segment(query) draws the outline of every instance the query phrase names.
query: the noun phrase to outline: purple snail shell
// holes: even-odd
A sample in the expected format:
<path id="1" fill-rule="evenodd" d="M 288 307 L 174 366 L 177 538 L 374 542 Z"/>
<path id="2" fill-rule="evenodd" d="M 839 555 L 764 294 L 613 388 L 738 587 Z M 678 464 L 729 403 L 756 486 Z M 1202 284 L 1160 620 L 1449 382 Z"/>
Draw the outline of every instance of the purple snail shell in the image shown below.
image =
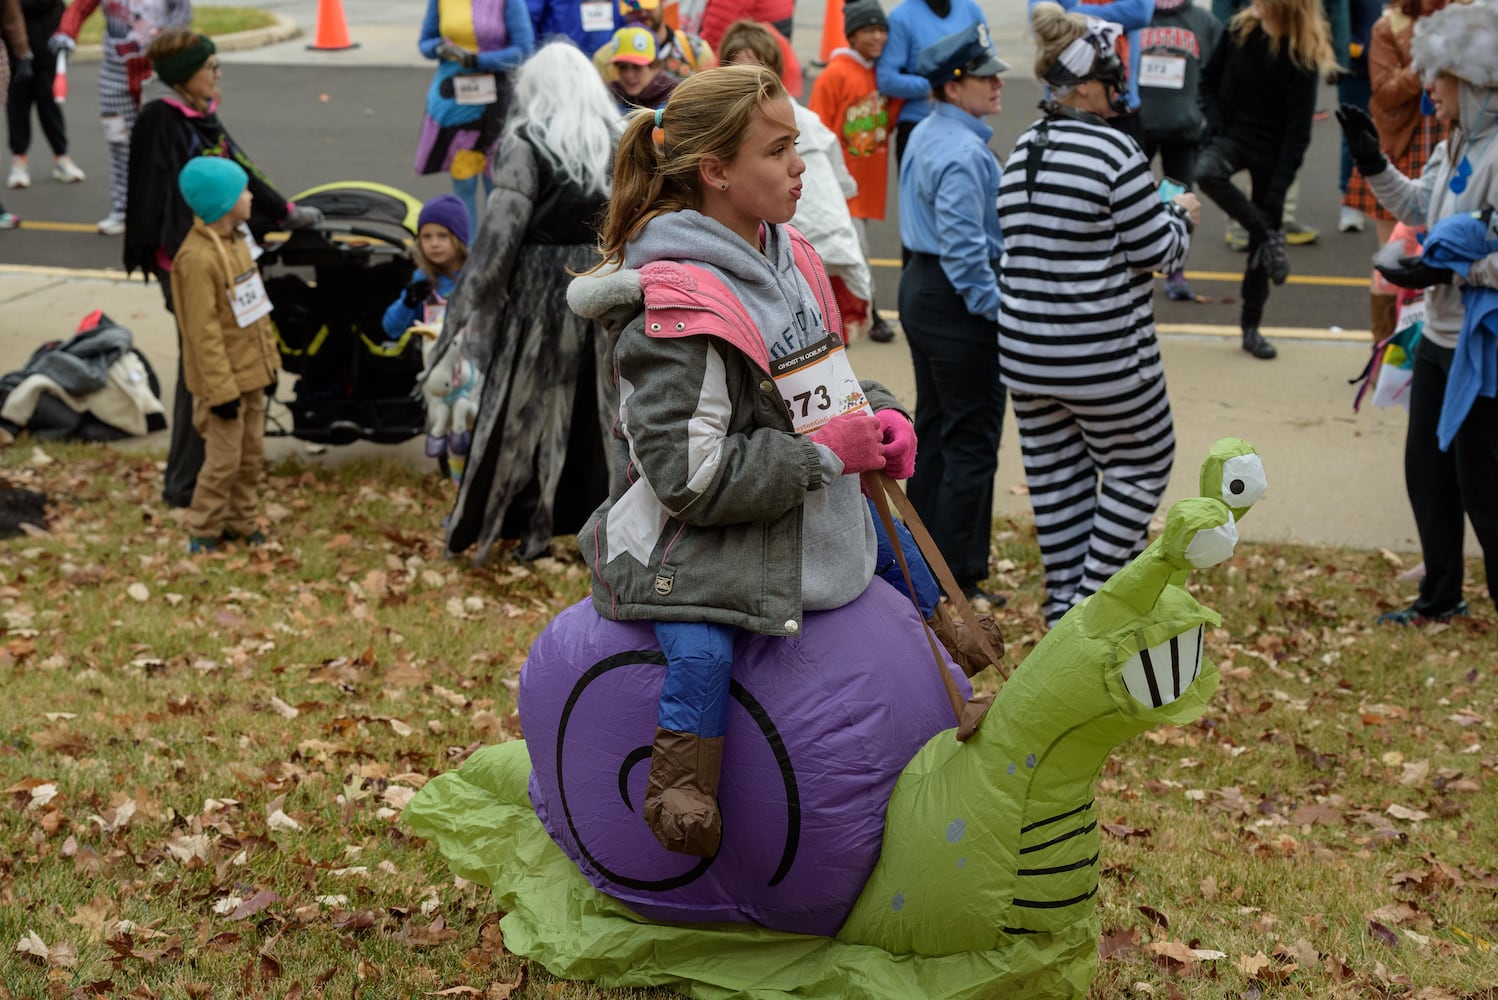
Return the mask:
<path id="1" fill-rule="evenodd" d="M 594 886 L 652 920 L 745 922 L 808 934 L 835 935 L 878 860 L 886 805 L 895 781 L 918 748 L 955 722 L 915 608 L 908 599 L 876 577 L 862 596 L 836 611 L 808 613 L 797 637 L 771 637 L 743 632 L 736 647 L 719 801 L 724 821 L 723 842 L 716 857 L 703 859 L 667 852 L 644 823 L 642 806 L 664 663 L 649 622 L 613 622 L 599 616 L 586 600 L 564 611 L 535 642 L 521 677 L 519 708 L 533 766 L 529 789 L 532 803 L 549 834 Z M 945 662 L 966 697 L 971 688 L 959 669 Z"/>

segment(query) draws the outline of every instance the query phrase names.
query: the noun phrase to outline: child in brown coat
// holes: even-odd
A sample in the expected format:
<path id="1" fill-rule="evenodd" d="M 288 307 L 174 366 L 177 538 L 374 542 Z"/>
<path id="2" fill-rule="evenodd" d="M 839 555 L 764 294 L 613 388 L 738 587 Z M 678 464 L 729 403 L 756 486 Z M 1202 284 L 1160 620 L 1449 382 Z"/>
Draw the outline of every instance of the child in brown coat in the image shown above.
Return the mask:
<path id="1" fill-rule="evenodd" d="M 266 541 L 256 525 L 257 489 L 264 463 L 265 389 L 276 382 L 280 361 L 269 316 L 271 306 L 262 280 L 238 227 L 249 219 L 251 202 L 246 171 L 230 159 L 202 155 L 189 161 L 179 174 L 178 187 L 196 219 L 174 258 L 172 272 L 173 305 L 182 333 L 184 380 L 194 399 L 193 424 L 205 441 L 205 460 L 196 482 L 189 513 L 190 553 L 215 551 L 222 542 L 240 540 L 252 545 Z"/>

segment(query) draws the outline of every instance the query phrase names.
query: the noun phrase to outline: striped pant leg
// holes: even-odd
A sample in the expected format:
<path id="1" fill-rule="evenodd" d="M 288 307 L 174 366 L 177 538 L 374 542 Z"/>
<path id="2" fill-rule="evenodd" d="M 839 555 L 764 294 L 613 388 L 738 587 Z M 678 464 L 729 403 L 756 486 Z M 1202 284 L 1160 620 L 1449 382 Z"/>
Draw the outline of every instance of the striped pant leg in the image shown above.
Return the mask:
<path id="1" fill-rule="evenodd" d="M 1049 624 L 1055 624 L 1077 601 L 1091 544 L 1092 529 L 1097 505 L 1097 473 L 1081 429 L 1068 404 L 1060 400 L 1011 392 L 1010 397 L 1020 437 L 1021 455 L 1034 514 L 1045 577 L 1046 597 L 1042 610 Z"/>
<path id="2" fill-rule="evenodd" d="M 1150 522 L 1168 485 L 1175 451 L 1175 434 L 1165 381 L 1160 379 L 1118 395 L 1069 403 L 1093 463 L 1100 472 L 1100 486 L 1081 583 L 1076 594 L 1078 600 L 1094 592 L 1144 548 Z"/>
<path id="3" fill-rule="evenodd" d="M 109 141 L 111 213 L 124 217 L 128 184 L 129 145 L 130 134 L 139 110 L 135 98 L 130 92 L 127 68 L 123 60 L 110 52 L 106 46 L 106 54 L 101 64 L 98 88 L 101 118 L 108 119 L 118 117 L 124 119 L 123 141 Z M 110 135 L 110 127 L 106 125 L 106 136 Z"/>

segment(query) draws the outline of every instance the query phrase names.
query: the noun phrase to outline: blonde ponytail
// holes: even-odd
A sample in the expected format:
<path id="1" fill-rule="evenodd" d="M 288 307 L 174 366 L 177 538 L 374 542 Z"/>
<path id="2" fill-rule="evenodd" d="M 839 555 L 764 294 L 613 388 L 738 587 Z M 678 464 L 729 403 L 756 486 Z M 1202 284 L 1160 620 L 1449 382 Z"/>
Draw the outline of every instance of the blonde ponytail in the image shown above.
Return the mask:
<path id="1" fill-rule="evenodd" d="M 1043 79 L 1068 45 L 1086 34 L 1088 29 L 1086 17 L 1081 13 L 1068 12 L 1057 3 L 1044 2 L 1035 4 L 1031 10 L 1031 27 L 1036 46 L 1034 70 L 1037 79 Z"/>
<path id="2" fill-rule="evenodd" d="M 640 110 L 631 115 L 618 148 L 613 181 L 613 192 L 600 235 L 601 266 L 622 263 L 626 246 L 656 215 L 700 207 L 700 165 L 705 156 L 732 162 L 753 123 L 753 116 L 767 103 L 788 96 L 779 78 L 763 66 L 724 66 L 701 71 L 681 83 L 672 93 L 656 124 L 656 111 Z"/>

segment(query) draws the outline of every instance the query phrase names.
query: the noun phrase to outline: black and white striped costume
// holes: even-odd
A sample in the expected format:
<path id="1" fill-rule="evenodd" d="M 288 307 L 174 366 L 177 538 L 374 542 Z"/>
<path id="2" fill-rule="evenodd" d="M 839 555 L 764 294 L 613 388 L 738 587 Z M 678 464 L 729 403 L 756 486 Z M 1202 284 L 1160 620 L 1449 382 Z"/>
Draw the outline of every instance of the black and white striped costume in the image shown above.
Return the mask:
<path id="1" fill-rule="evenodd" d="M 84 20 L 102 5 L 104 14 L 103 56 L 99 71 L 98 90 L 100 113 L 110 157 L 111 216 L 123 220 L 126 206 L 130 138 L 141 103 L 141 86 L 151 75 L 151 65 L 145 56 L 146 47 L 159 32 L 169 27 L 187 27 L 192 19 L 192 0 L 73 0 L 59 27 L 59 33 L 76 41 Z"/>
<path id="2" fill-rule="evenodd" d="M 1161 203 L 1147 162 L 1135 142 L 1094 116 L 1049 105 L 1047 114 L 1021 136 L 1004 169 L 998 207 L 1005 242 L 1000 274 L 999 348 L 1003 380 L 1010 390 L 1046 574 L 1046 618 L 1052 624 L 1143 549 L 1149 522 L 1169 481 L 1175 438 L 1152 310 L 1152 271 L 1172 272 L 1183 265 L 1189 243 L 1189 225 L 1181 210 Z"/>

